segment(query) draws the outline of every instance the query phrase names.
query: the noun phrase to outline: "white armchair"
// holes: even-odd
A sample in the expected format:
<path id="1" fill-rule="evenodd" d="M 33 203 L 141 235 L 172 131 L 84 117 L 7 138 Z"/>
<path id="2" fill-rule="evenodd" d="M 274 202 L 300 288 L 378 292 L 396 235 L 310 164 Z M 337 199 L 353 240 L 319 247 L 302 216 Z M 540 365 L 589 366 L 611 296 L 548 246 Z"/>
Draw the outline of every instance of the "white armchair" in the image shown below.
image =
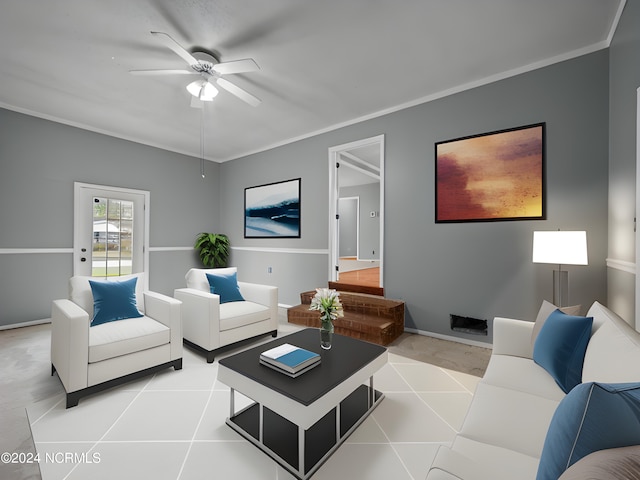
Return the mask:
<path id="1" fill-rule="evenodd" d="M 237 268 L 231 267 L 212 269 L 190 269 L 185 276 L 187 287 L 174 290 L 174 297 L 182 302 L 183 326 L 184 343 L 206 354 L 207 362 L 212 364 L 217 351 L 232 344 L 270 333 L 273 337 L 277 337 L 278 293 L 277 287 L 244 282 L 237 282 L 241 298 L 226 302 L 220 295 L 212 293 L 207 274 L 228 276 L 236 281 Z"/>
<path id="2" fill-rule="evenodd" d="M 182 368 L 182 346 L 181 305 L 179 300 L 153 292 L 143 292 L 142 274 L 103 279 L 81 276 L 72 277 L 69 282 L 70 298 L 53 301 L 51 347 L 52 375 L 57 372 L 66 392 L 67 408 L 76 406 L 82 397 L 168 367 L 178 370 Z M 137 276 L 135 293 L 131 292 L 129 300 L 137 314 L 132 318 L 110 320 L 98 324 L 90 280 L 111 284 L 130 281 Z M 111 314 L 112 303 L 119 304 L 121 300 L 107 304 L 114 296 L 103 296 L 103 313 Z"/>

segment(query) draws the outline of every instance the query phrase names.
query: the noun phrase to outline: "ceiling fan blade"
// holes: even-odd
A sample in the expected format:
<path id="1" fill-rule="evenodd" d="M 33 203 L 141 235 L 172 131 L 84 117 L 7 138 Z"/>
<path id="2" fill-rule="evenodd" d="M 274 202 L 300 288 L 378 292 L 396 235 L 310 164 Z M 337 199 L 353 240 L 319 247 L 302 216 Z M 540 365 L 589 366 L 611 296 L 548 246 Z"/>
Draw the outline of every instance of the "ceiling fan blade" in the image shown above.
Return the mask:
<path id="1" fill-rule="evenodd" d="M 136 75 L 197 75 L 198 73 L 194 71 L 185 70 L 167 69 L 160 69 L 158 70 L 130 70 L 129 73 Z"/>
<path id="2" fill-rule="evenodd" d="M 232 61 L 219 63 L 213 66 L 214 71 L 220 74 L 233 74 L 249 72 L 260 70 L 260 69 L 256 62 L 252 59 L 241 59 L 243 60 Z"/>
<path id="3" fill-rule="evenodd" d="M 190 65 L 194 65 L 199 63 L 198 60 L 173 39 L 172 37 L 165 33 L 161 32 L 156 32 L 152 31 L 151 34 L 157 38 L 166 46 L 173 51 L 182 58 Z"/>
<path id="4" fill-rule="evenodd" d="M 218 78 L 217 83 L 218 85 L 232 94 L 236 96 L 250 105 L 255 107 L 261 104 L 261 100 L 234 84 L 223 78 Z"/>

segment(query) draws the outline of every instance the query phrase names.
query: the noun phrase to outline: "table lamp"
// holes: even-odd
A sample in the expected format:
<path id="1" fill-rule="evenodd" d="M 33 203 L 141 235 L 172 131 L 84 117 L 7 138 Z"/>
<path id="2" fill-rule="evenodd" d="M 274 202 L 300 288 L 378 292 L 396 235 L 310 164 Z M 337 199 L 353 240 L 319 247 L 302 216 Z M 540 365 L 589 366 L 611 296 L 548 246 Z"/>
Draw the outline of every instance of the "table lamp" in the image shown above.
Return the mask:
<path id="1" fill-rule="evenodd" d="M 533 263 L 558 264 L 558 269 L 553 271 L 553 304 L 559 307 L 568 305 L 568 271 L 562 269 L 562 265 L 588 265 L 586 231 L 559 231 L 533 231 Z"/>

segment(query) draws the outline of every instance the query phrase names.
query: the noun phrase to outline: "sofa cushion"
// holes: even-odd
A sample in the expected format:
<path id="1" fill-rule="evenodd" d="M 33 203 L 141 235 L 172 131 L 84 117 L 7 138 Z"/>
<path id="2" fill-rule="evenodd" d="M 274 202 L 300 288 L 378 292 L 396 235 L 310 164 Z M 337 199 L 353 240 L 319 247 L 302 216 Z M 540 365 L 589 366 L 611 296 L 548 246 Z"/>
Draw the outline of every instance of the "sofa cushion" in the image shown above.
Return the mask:
<path id="1" fill-rule="evenodd" d="M 640 383 L 610 384 L 603 384 L 591 382 L 576 386 L 560 403 L 553 417 L 547 433 L 537 475 L 537 480 L 556 480 L 567 469 L 582 458 L 597 450 L 640 444 Z"/>
<path id="2" fill-rule="evenodd" d="M 532 457 L 539 458 L 543 448 L 548 426 L 558 405 L 559 401 L 541 397 L 509 388 L 494 386 L 481 381 L 477 386 L 474 396 L 460 431 L 460 435 L 476 441 L 520 453 Z"/>
<path id="3" fill-rule="evenodd" d="M 166 344 L 170 343 L 170 328 L 148 317 L 144 316 L 137 318 L 133 318 L 126 321 L 105 323 L 89 329 L 89 364 Z"/>
<path id="4" fill-rule="evenodd" d="M 640 333 L 634 330 L 630 325 L 617 315 L 597 302 L 595 302 L 587 314 L 594 317 L 594 332 L 589 342 L 585 356 L 583 369 L 582 382 L 588 382 L 593 381 L 611 383 L 640 382 Z"/>
<path id="5" fill-rule="evenodd" d="M 500 355 L 492 354 L 488 366 L 482 380 L 483 383 L 519 391 L 554 401 L 558 403 L 564 398 L 565 393 L 548 373 L 545 369 L 535 363 L 530 359 L 506 355 Z"/>
<path id="6" fill-rule="evenodd" d="M 206 292 L 210 292 L 210 285 L 206 276 L 207 273 L 227 274 L 235 272 L 237 273 L 237 267 L 228 267 L 226 268 L 205 269 L 199 268 L 193 268 L 188 271 L 185 277 L 187 288 L 191 288 Z"/>
<path id="7" fill-rule="evenodd" d="M 582 381 L 582 368 L 586 349 L 591 333 L 593 317 L 581 317 L 568 315 L 556 309 L 548 318 L 541 329 L 534 346 L 533 359 L 536 363 L 548 371 L 562 389 L 567 392 Z"/>
<path id="8" fill-rule="evenodd" d="M 69 281 L 69 299 L 79 306 L 91 316 L 93 312 L 94 301 L 92 291 L 89 280 L 97 280 L 105 282 L 115 282 L 128 280 L 134 278 L 138 279 L 135 290 L 136 296 L 136 305 L 138 310 L 144 313 L 144 273 L 133 274 L 107 278 L 86 276 L 73 276 Z"/>
<path id="9" fill-rule="evenodd" d="M 439 447 L 428 474 L 428 480 L 453 479 L 476 480 L 511 480 L 523 478 L 534 478 L 536 470 L 538 458 L 533 458 L 498 447 L 478 442 L 459 436 L 455 440 L 455 450 L 443 445 Z"/>
<path id="10" fill-rule="evenodd" d="M 453 448 L 459 457 L 466 458 L 471 465 L 462 472 L 458 466 L 464 463 L 454 456 L 450 459 L 448 471 L 461 473 L 460 478 L 467 480 L 514 480 L 535 478 L 539 457 L 527 455 L 503 446 L 497 446 L 489 443 L 468 438 L 461 434 L 454 439 Z M 431 475 L 428 475 L 429 480 L 431 480 Z"/>
<path id="11" fill-rule="evenodd" d="M 270 309 L 263 305 L 248 301 L 241 301 L 237 302 L 229 302 L 220 305 L 220 331 L 224 331 L 259 322 L 270 318 Z"/>
<path id="12" fill-rule="evenodd" d="M 562 307 L 558 307 L 544 299 L 543 301 L 536 318 L 531 338 L 531 344 L 533 346 L 542 327 L 551 313 L 553 313 L 556 309 L 560 309 L 564 313 L 568 315 L 576 316 L 580 315 L 581 305 Z"/>
<path id="13" fill-rule="evenodd" d="M 136 294 L 135 289 L 138 278 L 130 278 L 132 279 L 114 282 L 105 282 L 89 280 L 94 301 L 91 325 L 93 327 L 104 323 L 143 316 L 138 310 L 136 304 Z"/>
<path id="14" fill-rule="evenodd" d="M 561 475 L 559 480 L 640 480 L 640 445 L 634 445 L 630 447 L 610 448 L 591 453 L 572 465 Z"/>
<path id="15" fill-rule="evenodd" d="M 602 450 L 591 453 L 574 464 L 559 477 L 559 480 L 640 480 L 640 445 Z"/>
<path id="16" fill-rule="evenodd" d="M 240 291 L 237 280 L 237 272 L 232 272 L 228 273 L 205 273 L 210 287 L 210 293 L 215 294 L 220 296 L 220 304 L 231 302 L 243 301 L 244 299 Z"/>

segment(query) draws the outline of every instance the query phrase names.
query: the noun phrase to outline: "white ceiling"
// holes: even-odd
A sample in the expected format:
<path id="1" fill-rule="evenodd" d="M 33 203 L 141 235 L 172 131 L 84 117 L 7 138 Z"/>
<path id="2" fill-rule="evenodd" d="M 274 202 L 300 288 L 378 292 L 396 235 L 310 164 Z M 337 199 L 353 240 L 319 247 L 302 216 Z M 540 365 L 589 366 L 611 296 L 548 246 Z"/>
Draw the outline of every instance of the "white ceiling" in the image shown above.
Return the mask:
<path id="1" fill-rule="evenodd" d="M 167 33 L 189 51 L 203 48 L 214 52 L 222 62 L 253 57 L 261 71 L 227 77 L 262 100 L 261 106 L 251 107 L 223 90 L 205 110 L 205 157 L 215 161 L 225 161 L 358 121 L 609 46 L 625 0 L 135 0 L 1 0 L 0 7 L 0 103 L 2 107 L 177 152 L 200 157 L 201 110 L 190 108 L 190 96 L 184 87 L 194 78 L 186 76 L 144 77 L 130 75 L 131 69 L 184 68 L 186 63 L 149 33 L 153 30 Z"/>

